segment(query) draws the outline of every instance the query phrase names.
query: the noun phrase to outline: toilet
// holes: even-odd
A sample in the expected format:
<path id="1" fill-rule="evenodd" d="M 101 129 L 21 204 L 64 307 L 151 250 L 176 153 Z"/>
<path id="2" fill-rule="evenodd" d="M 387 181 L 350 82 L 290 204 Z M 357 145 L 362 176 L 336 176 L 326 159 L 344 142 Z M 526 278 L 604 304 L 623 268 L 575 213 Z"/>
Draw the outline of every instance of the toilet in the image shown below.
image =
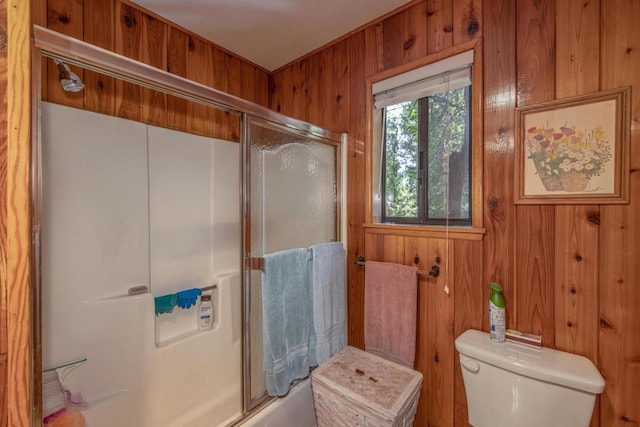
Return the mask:
<path id="1" fill-rule="evenodd" d="M 475 330 L 467 330 L 456 339 L 455 346 L 459 353 L 468 407 L 468 422 L 475 427 L 574 427 L 589 426 L 596 396 L 604 390 L 604 379 L 590 360 L 581 356 L 547 348 L 538 349 L 511 343 L 496 343 L 490 340 L 488 333 Z"/>

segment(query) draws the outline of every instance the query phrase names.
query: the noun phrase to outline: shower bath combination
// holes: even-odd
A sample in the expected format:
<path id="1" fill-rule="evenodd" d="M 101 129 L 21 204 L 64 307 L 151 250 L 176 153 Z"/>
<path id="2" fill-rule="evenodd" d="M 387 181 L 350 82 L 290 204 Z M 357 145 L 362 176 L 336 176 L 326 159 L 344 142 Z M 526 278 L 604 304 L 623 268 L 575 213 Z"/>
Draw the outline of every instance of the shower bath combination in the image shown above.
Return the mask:
<path id="1" fill-rule="evenodd" d="M 35 26 L 35 45 L 44 58 L 55 62 L 64 91 L 77 92 L 87 89 L 68 63 L 150 89 L 163 91 L 191 102 L 226 111 L 225 117 L 235 117 L 242 143 L 219 141 L 123 119 L 40 102 L 34 107 L 43 114 L 34 145 L 35 208 L 36 251 L 44 261 L 42 273 L 36 268 L 43 312 L 34 314 L 34 336 L 42 336 L 42 363 L 35 363 L 33 378 L 42 377 L 41 369 L 56 368 L 68 361 L 87 360 L 66 379 L 70 390 L 81 392 L 90 405 L 83 410 L 90 425 L 156 425 L 160 427 L 227 425 L 261 425 L 266 417 L 272 425 L 280 425 L 294 413 L 303 426 L 316 424 L 309 380 L 297 384 L 288 397 L 272 402 L 266 394 L 261 356 L 261 319 L 253 315 L 260 312 L 259 272 L 240 259 L 259 257 L 270 251 L 340 238 L 346 222 L 340 207 L 344 192 L 344 136 L 292 119 L 252 103 Z M 211 298 L 215 320 L 210 330 L 199 330 L 186 310 L 177 310 L 173 315 L 155 315 L 152 297 L 178 291 L 170 286 L 179 282 L 189 288 L 217 284 Z M 309 233 L 287 233 L 293 220 L 305 223 Z M 64 124 L 80 118 L 82 125 L 67 136 Z M 40 425 L 42 409 L 36 401 L 32 425 Z M 295 186 L 290 191 L 274 194 L 273 190 L 288 182 Z M 303 204 L 309 208 L 304 218 L 293 218 Z M 64 197 L 56 197 L 55 188 L 65 190 Z M 65 248 L 51 251 L 53 241 Z M 42 393 L 37 382 L 32 386 L 35 394 Z M 103 374 L 110 366 L 121 371 Z M 61 222 L 51 221 L 53 209 Z M 165 143 L 157 138 L 173 134 Z M 328 203 L 318 206 L 319 195 Z M 212 282 L 197 282 L 201 276 Z"/>

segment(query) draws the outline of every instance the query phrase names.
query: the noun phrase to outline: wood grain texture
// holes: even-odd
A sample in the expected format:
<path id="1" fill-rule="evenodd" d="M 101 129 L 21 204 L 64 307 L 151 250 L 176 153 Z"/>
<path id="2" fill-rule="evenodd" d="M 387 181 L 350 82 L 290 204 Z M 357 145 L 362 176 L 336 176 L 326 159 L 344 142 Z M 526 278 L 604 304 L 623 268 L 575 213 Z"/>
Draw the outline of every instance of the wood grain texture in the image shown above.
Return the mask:
<path id="1" fill-rule="evenodd" d="M 516 329 L 527 331 L 542 335 L 543 345 L 553 346 L 555 342 L 554 301 L 554 249 L 552 243 L 554 239 L 554 206 L 517 206 L 516 211 L 516 232 L 515 243 L 516 281 L 517 285 L 515 298 L 516 314 L 515 325 Z M 555 0 L 544 0 L 536 2 L 519 2 L 517 10 L 517 97 L 518 107 L 554 99 L 555 91 L 554 53 L 555 33 Z"/>
<path id="2" fill-rule="evenodd" d="M 265 107 L 269 107 L 269 75 L 266 71 L 256 69 L 254 73 L 254 89 L 253 102 L 254 102 Z"/>
<path id="3" fill-rule="evenodd" d="M 186 77 L 186 63 L 188 43 L 188 38 L 187 34 L 174 27 L 169 27 L 167 39 L 167 66 L 166 70 L 171 73 L 182 77 Z M 181 131 L 186 131 L 187 127 L 187 101 L 173 96 L 168 96 L 167 101 L 167 127 Z"/>
<path id="4" fill-rule="evenodd" d="M 142 51 L 142 26 L 143 16 L 141 12 L 133 7 L 118 0 L 115 4 L 115 11 L 117 19 L 115 23 L 115 52 L 136 60 L 141 61 L 143 56 Z M 115 84 L 116 100 L 116 113 L 118 117 L 138 121 L 142 119 L 142 88 L 137 85 L 119 80 L 116 80 Z"/>
<path id="5" fill-rule="evenodd" d="M 504 287 L 506 301 L 515 301 L 515 259 L 514 255 L 515 235 L 515 208 L 513 204 L 513 176 L 514 130 L 515 124 L 513 111 L 515 107 L 516 89 L 516 0 L 505 0 L 498 2 L 494 2 L 491 7 L 484 7 L 484 45 L 484 138 L 485 142 L 484 157 L 484 225 L 487 231 L 484 240 L 484 258 L 483 303 L 489 300 L 489 282 L 494 281 L 499 283 Z M 506 312 L 507 316 L 507 325 L 515 325 L 516 304 L 508 304 Z M 487 305 L 483 304 L 483 319 L 482 328 L 488 331 L 488 320 Z"/>
<path id="6" fill-rule="evenodd" d="M 453 44 L 456 45 L 466 41 L 471 40 L 480 36 L 482 28 L 482 2 L 479 0 L 453 0 L 453 7 L 454 26 L 453 31 Z"/>
<path id="7" fill-rule="evenodd" d="M 600 314 L 599 367 L 606 380 L 606 387 L 601 400 L 601 426 L 627 426 L 640 424 L 640 349 L 640 340 L 638 332 L 640 328 L 640 259 L 640 219 L 638 214 L 640 207 L 640 28 L 637 21 L 640 16 L 640 3 L 632 0 L 603 1 L 601 5 L 601 89 L 605 90 L 628 85 L 632 87 L 631 113 L 630 186 L 630 204 L 625 206 L 602 206 L 599 244 L 600 254 L 599 274 L 600 278 Z"/>
<path id="8" fill-rule="evenodd" d="M 82 0 L 48 0 L 47 27 L 58 32 L 82 40 L 84 23 L 83 20 L 83 4 Z M 84 103 L 84 97 L 83 92 L 67 92 L 63 90 L 59 80 L 60 71 L 55 63 L 50 59 L 46 60 L 47 66 L 47 74 L 46 95 L 48 101 L 62 104 L 77 108 L 82 108 Z M 79 67 L 71 65 L 70 69 L 79 76 L 82 81 L 84 78 L 84 70 Z"/>
<path id="9" fill-rule="evenodd" d="M 442 239 L 427 239 L 427 252 L 420 257 L 428 270 L 434 263 L 440 266 L 441 275 L 436 278 L 428 276 L 427 293 L 427 345 L 426 354 L 421 355 L 426 358 L 426 370 L 423 374 L 427 383 L 427 393 L 428 421 L 426 425 L 441 426 L 453 426 L 454 398 L 454 365 L 455 361 L 454 338 L 454 302 L 456 286 L 453 282 L 453 272 L 455 268 L 452 257 L 454 244 L 447 245 L 447 241 Z M 449 290 L 449 295 L 445 291 L 445 285 Z M 447 267 L 447 257 L 449 262 Z"/>
<path id="10" fill-rule="evenodd" d="M 384 62 L 384 38 L 383 33 L 384 23 L 378 23 L 378 24 L 370 26 L 364 29 L 365 39 L 365 75 L 370 76 L 379 73 L 385 69 Z"/>
<path id="11" fill-rule="evenodd" d="M 89 43 L 110 50 L 114 50 L 115 42 L 114 4 L 113 0 L 94 0 L 84 3 L 84 24 L 83 39 Z M 115 79 L 84 69 L 83 81 L 85 85 L 84 96 L 84 109 L 102 114 L 115 115 Z"/>
<path id="12" fill-rule="evenodd" d="M 331 105 L 330 108 L 325 108 L 325 123 L 331 123 L 335 130 L 342 133 L 349 131 L 349 123 L 350 111 L 349 104 L 350 100 L 349 93 L 349 40 L 345 40 L 333 46 L 331 50 L 333 58 L 332 79 Z"/>
<path id="13" fill-rule="evenodd" d="M 452 256 L 452 282 L 455 286 L 454 301 L 454 339 L 469 329 L 482 330 L 485 321 L 484 312 L 484 304 L 478 303 L 484 300 L 483 287 L 478 286 L 478 280 L 483 274 L 483 243 L 463 240 L 449 242 L 455 246 Z M 467 401 L 457 351 L 454 363 L 454 426 L 468 426 Z"/>
<path id="14" fill-rule="evenodd" d="M 167 33 L 168 29 L 166 23 L 147 15 L 142 15 L 142 62 L 160 69 L 166 70 L 167 66 Z M 144 88 L 142 90 L 142 114 L 141 119 L 143 122 L 162 127 L 167 127 L 167 95 L 155 90 Z"/>
<path id="15" fill-rule="evenodd" d="M 366 36 L 364 30 L 349 39 L 349 120 L 347 161 L 348 165 L 348 176 L 342 178 L 347 180 L 347 199 L 349 203 L 342 208 L 347 210 L 347 230 L 342 231 L 346 233 L 348 242 L 347 253 L 347 266 L 353 266 L 358 257 L 365 252 L 364 233 L 362 225 L 365 221 L 365 204 L 363 199 L 356 196 L 367 192 L 364 177 L 365 157 L 365 118 L 362 112 L 364 108 L 366 90 L 365 67 L 365 52 Z M 363 348 L 364 344 L 363 328 L 364 298 L 364 273 L 362 268 L 347 268 L 348 285 L 348 338 L 350 344 Z"/>
<path id="16" fill-rule="evenodd" d="M 430 278 L 427 276 L 418 274 L 417 278 L 418 294 L 418 306 L 416 332 L 416 350 L 415 369 L 423 374 L 423 381 L 415 421 L 415 426 L 428 425 L 430 412 L 431 407 L 429 403 L 430 399 L 430 384 L 428 380 L 429 371 L 431 364 L 430 356 L 431 354 L 431 344 L 428 323 L 432 315 L 429 310 L 430 308 L 430 299 L 431 294 L 429 290 L 432 285 Z M 415 266 L 419 269 L 430 269 L 428 253 L 429 249 L 428 244 L 428 239 L 415 237 L 404 237 L 404 247 L 405 257 L 402 264 Z"/>
<path id="17" fill-rule="evenodd" d="M 427 11 L 426 2 L 423 1 L 405 10 L 401 14 L 404 20 L 402 31 L 403 35 L 402 40 L 402 53 L 403 57 L 402 62 L 407 63 L 425 56 L 427 52 Z"/>
<path id="18" fill-rule="evenodd" d="M 638 395 L 640 350 L 637 332 L 640 328 L 638 255 L 640 195 L 639 122 L 639 6 L 636 0 L 545 1 L 519 2 L 512 0 L 427 0 L 415 3 L 397 16 L 400 26 L 393 30 L 406 34 L 423 19 L 414 13 L 426 5 L 425 41 L 428 55 L 440 52 L 446 46 L 459 46 L 468 35 L 464 31 L 471 7 L 481 15 L 480 30 L 471 38 L 483 37 L 484 111 L 484 225 L 487 231 L 479 251 L 472 242 L 455 241 L 454 262 L 464 272 L 454 274 L 454 336 L 482 311 L 480 327 L 485 327 L 487 293 L 481 297 L 466 291 L 486 292 L 488 281 L 497 280 L 505 287 L 508 303 L 508 325 L 544 334 L 545 343 L 587 354 L 593 350 L 593 326 L 599 325 L 597 364 L 607 383 L 601 402 L 600 421 L 601 426 L 625 426 L 639 423 Z M 632 85 L 631 201 L 628 206 L 529 207 L 516 210 L 513 204 L 513 120 L 516 97 L 520 105 L 623 86 Z M 331 46 L 311 55 L 284 79 L 281 71 L 272 76 L 262 70 L 254 71 L 253 96 L 270 106 L 291 109 L 308 121 L 333 130 L 342 130 L 348 113 L 349 149 L 349 258 L 364 253 L 368 259 L 408 260 L 412 240 L 428 241 L 412 235 L 387 236 L 362 231 L 363 208 L 368 192 L 364 185 L 364 165 L 367 156 L 365 114 L 366 87 L 362 93 L 365 79 L 386 69 L 385 61 L 405 61 L 422 42 L 416 38 L 408 51 L 385 43 L 384 22 L 395 19 L 392 15 L 347 38 L 349 51 Z M 84 27 L 84 37 L 95 44 L 115 42 L 115 27 L 121 25 L 119 10 L 108 0 L 75 1 L 49 0 L 48 26 L 69 34 Z M 15 215 L 2 247 L 5 258 L 10 253 L 18 270 L 5 270 L 0 289 L 16 301 L 19 312 L 12 325 L 27 321 L 26 295 L 17 296 L 29 275 L 17 273 L 28 259 L 29 241 L 19 215 L 0 212 L 0 218 Z M 28 367 L 20 371 L 8 370 L 8 375 L 19 393 L 5 392 L 8 406 L 0 404 L 0 425 L 11 416 L 12 425 L 28 425 Z M 363 344 L 362 328 L 363 268 L 348 263 L 349 290 L 349 343 Z M 167 70 L 186 76 L 187 32 L 167 23 Z M 460 398 L 460 381 L 455 365 L 442 374 L 453 383 L 452 403 L 442 416 L 456 425 L 465 425 L 464 403 Z M 106 81 L 103 93 L 95 92 L 97 84 L 85 73 L 84 79 L 91 92 L 84 95 L 85 109 L 108 111 L 115 108 L 116 96 L 109 100 Z M 167 126 L 186 130 L 186 104 L 182 100 L 168 98 Z M 7 363 L 22 363 L 29 358 L 23 335 L 29 327 L 24 328 L 8 348 Z M 220 64 L 216 58 L 203 72 L 216 74 L 214 86 L 228 91 L 227 71 L 229 57 L 225 56 Z M 430 334 L 426 320 L 419 320 L 418 359 L 429 364 L 427 344 L 438 337 Z M 26 172 L 24 152 L 9 158 L 0 150 L 0 171 Z M 23 182 L 7 199 L 7 206 L 23 208 L 29 192 Z M 421 403 L 416 425 L 425 425 L 441 416 Z M 292 83 L 305 89 L 284 103 L 277 91 Z M 338 115 L 326 112 L 336 106 L 336 93 L 347 103 Z M 346 93 L 337 63 L 348 64 Z M 467 269 L 478 269 L 476 256 L 482 256 L 482 273 L 471 276 Z M 434 378 L 435 389 L 423 388 L 424 399 L 441 391 Z M 52 100 L 70 105 L 61 92 L 53 93 Z M 476 303 L 466 308 L 476 313 L 467 320 L 464 306 L 469 300 Z M 9 106 L 0 113 L 5 122 L 14 109 Z M 429 304 L 426 292 L 420 292 L 420 305 Z M 113 8 L 112 17 L 93 11 Z M 6 5 L 16 4 L 20 11 L 24 3 L 14 0 Z M 56 69 L 50 81 L 58 86 Z M 479 254 L 468 260 L 463 253 Z M 4 340 L 0 319 L 0 345 Z M 576 294 L 567 287 L 576 283 Z M 597 240 L 597 252 L 589 246 Z M 331 79 L 323 78 L 328 69 Z"/>
<path id="19" fill-rule="evenodd" d="M 188 35 L 188 41 L 186 75 L 187 78 L 196 82 L 211 86 L 213 85 L 213 75 L 207 71 L 213 62 L 212 55 L 212 47 L 199 37 Z M 207 106 L 193 102 L 189 102 L 187 108 L 188 113 L 187 118 L 187 127 L 189 131 L 196 134 L 205 136 L 210 135 L 213 131 L 213 124 L 209 119 Z"/>
<path id="20" fill-rule="evenodd" d="M 593 314 L 599 312 L 598 283 L 599 248 L 598 249 L 600 206 L 560 206 L 555 207 L 555 299 L 555 344 L 557 349 L 585 356 L 598 365 L 598 317 Z M 556 16 L 563 19 L 556 19 L 556 83 L 556 99 L 595 92 L 599 89 L 600 33 L 599 23 L 600 2 L 596 0 L 588 2 L 573 0 L 556 2 Z M 595 406 L 591 426 L 599 426 L 599 401 Z"/>
<path id="21" fill-rule="evenodd" d="M 7 337 L 8 333 L 7 324 L 7 256 L 8 233 L 7 224 L 7 197 L 0 197 L 0 427 L 8 427 L 7 401 L 8 397 L 7 392 L 7 360 L 8 344 Z M 7 159 L 8 137 L 7 93 L 8 75 L 8 54 L 6 46 L 0 49 L 0 193 L 4 195 L 7 191 Z M 8 34 L 7 7 L 4 3 L 0 8 L 0 29 L 4 34 Z"/>
<path id="22" fill-rule="evenodd" d="M 427 6 L 427 52 L 432 53 L 437 52 L 450 47 L 453 45 L 453 2 L 450 0 L 426 0 Z"/>
<path id="23" fill-rule="evenodd" d="M 31 340 L 31 254 L 30 166 L 31 146 L 31 100 L 30 3 L 20 0 L 9 0 L 1 6 L 7 8 L 6 44 L 7 60 L 6 74 L 1 77 L 7 81 L 6 121 L 7 127 L 2 129 L 2 136 L 6 138 L 6 156 L 0 169 L 6 169 L 6 224 L 7 228 L 6 253 L 6 273 L 4 286 L 7 298 L 7 338 L 8 347 L 5 373 L 7 406 L 1 410 L 6 414 L 8 426 L 29 426 L 32 403 L 31 388 L 31 361 L 32 357 Z"/>

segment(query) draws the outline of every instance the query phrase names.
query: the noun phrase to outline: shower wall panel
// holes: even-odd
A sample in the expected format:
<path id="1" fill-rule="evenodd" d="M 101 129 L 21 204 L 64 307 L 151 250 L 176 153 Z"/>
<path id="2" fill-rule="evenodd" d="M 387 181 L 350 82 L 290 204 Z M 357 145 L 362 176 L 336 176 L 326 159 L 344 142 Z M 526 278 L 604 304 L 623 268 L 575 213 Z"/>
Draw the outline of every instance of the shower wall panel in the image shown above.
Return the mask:
<path id="1" fill-rule="evenodd" d="M 161 427 L 213 425 L 238 416 L 242 409 L 241 349 L 240 222 L 240 151 L 237 143 L 205 138 L 43 102 L 42 137 L 42 241 L 43 369 L 70 362 L 87 359 L 63 379 L 63 385 L 73 392 L 81 392 L 90 405 L 82 410 L 92 427 L 110 426 L 133 427 L 150 425 Z M 155 316 L 153 296 L 216 284 L 213 329 L 199 332 L 195 307 Z M 174 327 L 164 330 L 170 337 L 157 347 L 157 325 Z M 151 292 L 128 296 L 129 287 L 147 285 Z"/>

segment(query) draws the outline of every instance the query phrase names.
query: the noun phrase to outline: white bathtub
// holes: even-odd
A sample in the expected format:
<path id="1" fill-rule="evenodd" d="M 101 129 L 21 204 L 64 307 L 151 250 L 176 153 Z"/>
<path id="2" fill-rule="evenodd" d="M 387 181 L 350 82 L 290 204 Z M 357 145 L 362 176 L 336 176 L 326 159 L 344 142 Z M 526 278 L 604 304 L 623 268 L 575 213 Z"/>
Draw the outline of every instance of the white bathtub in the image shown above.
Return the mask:
<path id="1" fill-rule="evenodd" d="M 317 427 L 310 377 L 297 384 L 286 396 L 278 399 L 271 403 L 240 425 L 243 427 Z"/>

